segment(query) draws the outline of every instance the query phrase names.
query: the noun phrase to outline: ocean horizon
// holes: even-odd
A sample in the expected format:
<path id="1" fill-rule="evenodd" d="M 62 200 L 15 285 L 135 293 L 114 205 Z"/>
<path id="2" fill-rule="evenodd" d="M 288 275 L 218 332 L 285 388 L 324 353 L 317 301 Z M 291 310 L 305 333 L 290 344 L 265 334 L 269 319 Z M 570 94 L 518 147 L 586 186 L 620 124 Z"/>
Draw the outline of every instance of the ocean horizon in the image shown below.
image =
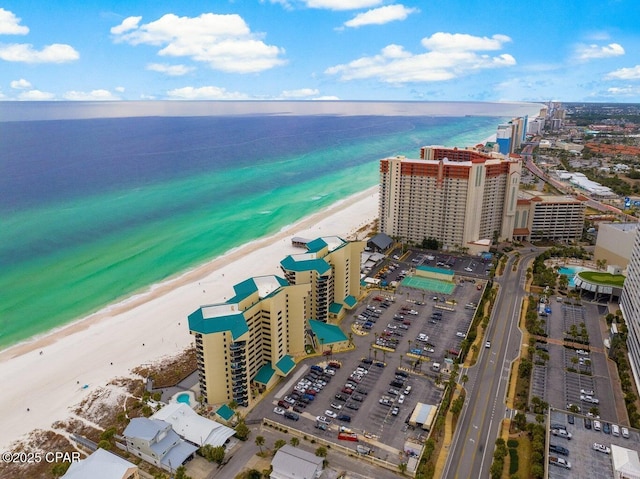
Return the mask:
<path id="1" fill-rule="evenodd" d="M 378 159 L 396 154 L 416 158 L 422 145 L 469 146 L 494 135 L 498 124 L 513 116 L 536 113 L 536 104 L 484 104 L 484 114 L 477 114 L 483 104 L 423 104 L 387 102 L 354 102 L 355 115 L 344 114 L 347 104 L 321 104 L 230 102 L 143 102 L 139 104 L 36 102 L 0 102 L 0 139 L 3 154 L 0 181 L 0 343 L 2 349 L 70 323 L 204 263 L 246 243 L 270 235 L 345 198 L 378 184 Z"/>

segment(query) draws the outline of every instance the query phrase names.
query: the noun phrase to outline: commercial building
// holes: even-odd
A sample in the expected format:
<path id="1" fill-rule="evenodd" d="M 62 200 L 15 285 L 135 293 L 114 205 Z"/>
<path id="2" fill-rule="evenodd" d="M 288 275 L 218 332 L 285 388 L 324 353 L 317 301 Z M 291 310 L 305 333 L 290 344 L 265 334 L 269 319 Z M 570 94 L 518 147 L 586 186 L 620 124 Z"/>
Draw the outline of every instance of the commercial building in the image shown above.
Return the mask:
<path id="1" fill-rule="evenodd" d="M 280 262 L 286 280 L 292 285 L 305 284 L 310 285 L 310 293 L 305 314 L 307 318 L 325 322 L 332 320 L 340 320 L 345 316 L 346 312 L 354 307 L 360 294 L 360 273 L 361 255 L 367 243 L 360 241 L 349 242 L 336 236 L 327 236 L 310 241 L 306 244 L 307 252 L 288 256 Z"/>
<path id="2" fill-rule="evenodd" d="M 609 265 L 616 265 L 623 269 L 626 269 L 630 259 L 638 227 L 638 223 L 600 223 L 594 252 L 594 260 L 604 261 Z"/>
<path id="3" fill-rule="evenodd" d="M 207 403 L 211 404 L 233 402 L 246 407 L 253 398 L 252 390 L 257 393 L 274 384 L 278 377 L 287 376 L 295 366 L 293 357 L 304 354 L 307 304 L 309 300 L 310 284 L 291 284 L 280 276 L 270 275 L 248 279 L 234 286 L 235 296 L 223 303 L 202 306 L 188 317 L 189 328 L 195 339 L 199 376 L 200 391 Z"/>
<path id="4" fill-rule="evenodd" d="M 584 226 L 586 207 L 583 201 L 571 196 L 548 195 L 537 192 L 533 193 L 521 191 L 518 198 L 514 224 L 513 239 L 520 241 L 538 241 L 543 240 L 569 242 L 579 240 L 582 236 Z"/>
<path id="5" fill-rule="evenodd" d="M 640 385 L 640 229 L 637 228 L 633 247 L 627 270 L 627 274 L 620 299 L 619 306 L 628 329 L 627 344 L 630 362 L 636 385 Z"/>
<path id="6" fill-rule="evenodd" d="M 380 228 L 382 232 L 405 241 L 420 243 L 426 238 L 437 239 L 445 249 L 461 249 L 474 253 L 487 250 L 492 239 L 505 240 L 512 238 L 521 170 L 521 161 L 519 157 L 507 157 L 498 153 L 486 153 L 474 148 L 461 149 L 430 146 L 421 148 L 420 159 L 409 159 L 402 156 L 380 160 Z"/>

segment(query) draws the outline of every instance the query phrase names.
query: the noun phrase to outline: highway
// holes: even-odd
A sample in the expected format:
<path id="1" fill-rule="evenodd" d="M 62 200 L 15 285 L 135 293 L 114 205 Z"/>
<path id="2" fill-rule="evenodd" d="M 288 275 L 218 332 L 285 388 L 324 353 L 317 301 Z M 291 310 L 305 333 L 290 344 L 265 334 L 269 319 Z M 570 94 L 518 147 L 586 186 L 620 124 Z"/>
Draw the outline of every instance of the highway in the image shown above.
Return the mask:
<path id="1" fill-rule="evenodd" d="M 467 392 L 465 403 L 460 415 L 450 448 L 442 477 L 447 479 L 478 478 L 487 478 L 492 461 L 495 442 L 498 436 L 502 419 L 515 413 L 506 409 L 505 401 L 509 380 L 511 362 L 518 356 L 522 337 L 518 324 L 523 299 L 525 295 L 526 266 L 539 252 L 530 252 L 522 255 L 519 261 L 517 271 L 512 271 L 515 257 L 509 257 L 504 274 L 495 280 L 500 286 L 486 336 L 481 342 L 480 356 L 475 366 L 460 371 L 460 378 L 465 374 L 468 378 L 465 387 Z M 491 348 L 485 348 L 483 344 L 487 340 L 491 340 Z"/>

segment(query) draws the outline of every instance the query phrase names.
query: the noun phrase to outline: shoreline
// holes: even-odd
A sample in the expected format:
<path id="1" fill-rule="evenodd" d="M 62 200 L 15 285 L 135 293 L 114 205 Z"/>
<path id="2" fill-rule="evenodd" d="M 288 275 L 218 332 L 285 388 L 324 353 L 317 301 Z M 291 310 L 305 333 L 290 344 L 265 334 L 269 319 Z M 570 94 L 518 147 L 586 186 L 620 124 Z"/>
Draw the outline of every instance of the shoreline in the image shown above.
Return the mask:
<path id="1" fill-rule="evenodd" d="M 41 349 L 63 336 L 84 330 L 96 322 L 106 319 L 113 315 L 121 314 L 155 299 L 173 289 L 204 278 L 220 267 L 246 253 L 251 252 L 285 235 L 291 231 L 315 220 L 320 221 L 343 206 L 359 200 L 377 191 L 378 186 L 374 186 L 340 200 L 319 211 L 301 219 L 294 223 L 285 226 L 272 235 L 254 239 L 248 243 L 237 246 L 207 261 L 188 270 L 176 274 L 158 283 L 152 284 L 121 299 L 103 306 L 99 310 L 65 324 L 1 349 L 0 350 L 0 363 L 38 349 Z"/>
<path id="2" fill-rule="evenodd" d="M 0 398 L 0 410 L 5 412 L 0 418 L 0 446 L 8 446 L 36 429 L 50 429 L 54 422 L 67 419 L 73 408 L 90 395 L 117 377 L 133 377 L 132 368 L 159 362 L 164 358 L 177 355 L 193 343 L 187 324 L 187 316 L 201 305 L 222 302 L 233 295 L 233 285 L 253 276 L 273 274 L 282 275 L 279 263 L 286 255 L 303 252 L 291 245 L 291 236 L 303 236 L 312 239 L 324 235 L 351 236 L 378 217 L 378 186 L 374 186 L 337 202 L 324 209 L 280 230 L 275 234 L 249 242 L 192 269 L 101 309 L 97 312 L 38 338 L 12 346 L 0 352 L 0 371 L 5 392 Z"/>

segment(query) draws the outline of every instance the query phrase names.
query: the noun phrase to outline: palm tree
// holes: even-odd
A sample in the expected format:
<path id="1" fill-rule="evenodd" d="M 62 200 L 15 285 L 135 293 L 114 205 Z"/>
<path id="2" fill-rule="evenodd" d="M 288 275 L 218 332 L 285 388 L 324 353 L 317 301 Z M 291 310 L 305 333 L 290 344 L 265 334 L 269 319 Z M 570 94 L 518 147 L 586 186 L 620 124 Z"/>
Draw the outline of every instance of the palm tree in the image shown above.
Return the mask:
<path id="1" fill-rule="evenodd" d="M 260 435 L 255 438 L 255 444 L 260 448 L 260 452 L 261 456 L 263 452 L 262 450 L 262 447 L 265 443 L 265 438 L 262 436 Z"/>
<path id="2" fill-rule="evenodd" d="M 299 444 L 299 439 L 295 436 L 290 439 L 290 444 L 294 447 L 298 446 Z"/>

